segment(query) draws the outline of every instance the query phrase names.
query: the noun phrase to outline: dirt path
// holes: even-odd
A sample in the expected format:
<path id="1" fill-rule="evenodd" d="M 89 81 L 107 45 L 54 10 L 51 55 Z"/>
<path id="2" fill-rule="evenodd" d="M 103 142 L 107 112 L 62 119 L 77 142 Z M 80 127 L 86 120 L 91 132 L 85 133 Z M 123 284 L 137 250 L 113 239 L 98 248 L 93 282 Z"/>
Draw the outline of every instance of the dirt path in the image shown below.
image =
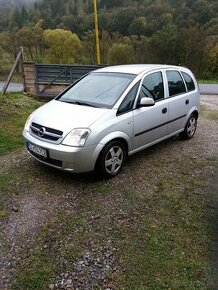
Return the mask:
<path id="1" fill-rule="evenodd" d="M 218 154 L 218 142 L 217 121 L 200 116 L 198 129 L 195 138 L 187 142 L 183 142 L 175 138 L 163 142 L 130 158 L 120 176 L 108 181 L 99 181 L 93 175 L 74 176 L 43 166 L 32 160 L 24 150 L 0 158 L 1 194 L 5 208 L 0 211 L 3 217 L 0 227 L 0 289 L 11 289 L 12 283 L 15 290 L 19 289 L 20 285 L 26 285 L 27 290 L 30 284 L 33 289 L 74 289 L 89 290 L 94 289 L 92 285 L 100 285 L 102 289 L 119 289 L 117 285 L 124 283 L 125 277 L 121 264 L 122 249 L 129 243 L 129 237 L 134 237 L 134 233 L 140 230 L 142 217 L 140 211 L 146 214 L 146 218 L 155 230 L 160 212 L 154 206 L 159 202 L 154 194 L 165 188 L 174 188 L 173 183 L 176 179 L 175 195 L 186 191 L 193 184 L 196 201 L 207 192 L 208 182 L 214 178 L 215 159 Z M 201 101 L 203 105 L 210 109 L 218 108 L 218 98 L 203 96 Z M 150 216 L 153 209 L 156 215 Z M 167 202 L 164 197 L 161 203 Z M 208 180 L 204 180 L 204 176 L 208 176 Z M 190 213 L 186 213 L 185 220 Z M 50 278 L 48 283 L 46 274 Z"/>

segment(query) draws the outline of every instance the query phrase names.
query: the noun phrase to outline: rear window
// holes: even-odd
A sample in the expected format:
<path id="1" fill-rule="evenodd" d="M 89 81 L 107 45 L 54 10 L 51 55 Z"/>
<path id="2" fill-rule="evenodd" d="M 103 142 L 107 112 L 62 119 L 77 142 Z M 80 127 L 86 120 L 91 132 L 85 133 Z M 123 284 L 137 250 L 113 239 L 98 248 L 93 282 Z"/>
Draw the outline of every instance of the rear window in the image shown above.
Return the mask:
<path id="1" fill-rule="evenodd" d="M 181 76 L 179 72 L 177 71 L 166 71 L 167 75 L 169 91 L 169 95 L 170 97 L 183 93 L 187 92 L 186 91 L 185 85 Z"/>
<path id="2" fill-rule="evenodd" d="M 185 80 L 188 90 L 188 91 L 192 91 L 195 90 L 195 85 L 193 80 L 187 73 L 183 72 L 182 73 L 182 74 Z"/>

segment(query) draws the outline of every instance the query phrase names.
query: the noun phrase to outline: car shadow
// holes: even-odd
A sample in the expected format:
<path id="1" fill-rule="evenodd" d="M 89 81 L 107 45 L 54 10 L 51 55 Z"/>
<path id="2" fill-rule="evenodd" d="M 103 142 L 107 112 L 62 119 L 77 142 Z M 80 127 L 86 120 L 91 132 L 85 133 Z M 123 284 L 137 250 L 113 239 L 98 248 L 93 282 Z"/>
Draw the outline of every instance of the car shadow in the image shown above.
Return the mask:
<path id="1" fill-rule="evenodd" d="M 109 179 L 105 179 L 99 176 L 94 172 L 82 173 L 74 173 L 66 171 L 59 170 L 41 163 L 35 160 L 35 162 L 40 171 L 41 172 L 42 172 L 47 176 L 51 176 L 55 180 L 63 180 L 68 183 L 72 182 L 75 183 L 91 184 L 98 183 L 103 181 L 107 181 Z M 173 146 L 179 142 L 181 142 L 181 138 L 177 135 L 145 149 L 135 154 L 128 157 L 124 166 L 125 171 L 125 167 L 129 167 L 134 166 L 134 162 L 136 165 L 141 160 L 146 159 L 146 158 L 161 152 L 162 150 L 166 150 L 167 145 L 168 146 L 173 145 Z"/>

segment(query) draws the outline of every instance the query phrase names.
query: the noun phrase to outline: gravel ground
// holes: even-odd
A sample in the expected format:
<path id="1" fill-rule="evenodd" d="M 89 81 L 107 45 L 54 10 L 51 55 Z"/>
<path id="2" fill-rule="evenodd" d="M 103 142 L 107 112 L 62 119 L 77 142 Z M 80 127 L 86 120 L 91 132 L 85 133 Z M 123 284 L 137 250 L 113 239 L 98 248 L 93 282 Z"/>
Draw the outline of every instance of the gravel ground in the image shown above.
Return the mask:
<path id="1" fill-rule="evenodd" d="M 155 180 L 165 175 L 169 170 L 173 170 L 173 163 L 179 162 L 179 156 L 189 159 L 191 158 L 204 160 L 216 157 L 218 153 L 218 141 L 217 122 L 200 116 L 197 133 L 193 139 L 188 142 L 182 142 L 175 138 L 170 139 L 131 157 L 119 177 L 104 182 L 96 179 L 93 175 L 75 176 L 54 170 L 39 164 L 30 158 L 24 150 L 0 158 L 0 173 L 5 173 L 13 171 L 12 178 L 9 182 L 9 187 L 11 198 L 6 197 L 5 201 L 8 215 L 0 225 L 0 289 L 11 289 L 11 284 L 20 261 L 28 257 L 41 229 L 55 223 L 56 218 L 63 213 L 76 218 L 81 217 L 74 229 L 77 234 L 86 226 L 88 234 L 95 227 L 99 219 L 105 221 L 106 230 L 103 238 L 95 237 L 91 240 L 87 238 L 83 254 L 76 258 L 68 271 L 56 274 L 47 289 L 64 289 L 91 290 L 95 282 L 104 289 L 115 289 L 110 283 L 109 275 L 115 275 L 121 271 L 117 254 L 117 249 L 113 244 L 110 233 L 112 230 L 111 225 L 107 221 L 111 216 L 111 212 L 114 212 L 114 218 L 121 224 L 127 222 L 133 225 L 138 219 L 137 212 L 128 217 L 122 207 L 122 198 L 119 192 L 120 188 L 131 188 L 144 194 L 145 182 L 140 173 L 147 167 L 148 172 L 154 170 L 158 171 L 153 180 L 146 179 L 146 195 L 150 192 Z M 201 102 L 203 106 L 212 109 L 218 108 L 218 97 L 202 96 Z M 88 193 L 93 204 L 103 203 L 101 213 L 96 208 L 87 212 L 82 211 Z M 57 248 L 62 249 L 66 245 L 72 243 L 72 235 L 68 239 L 59 241 Z M 49 228 L 47 232 L 53 235 L 62 235 L 60 223 L 58 228 Z M 43 241 L 39 246 L 42 251 L 54 246 Z M 169 167 L 155 168 L 158 163 L 162 164 L 167 163 Z M 109 187 L 112 198 L 104 197 L 104 193 L 107 193 Z M 64 264 L 68 263 L 63 258 L 58 262 Z M 64 217 L 62 227 L 66 227 L 66 221 Z M 83 221 L 84 219 L 88 221 L 88 226 Z M 91 194 L 92 192 L 99 193 L 99 195 Z"/>
<path id="2" fill-rule="evenodd" d="M 205 95 L 201 95 L 201 105 L 205 106 L 206 107 L 211 110 L 218 110 L 218 95 L 209 95 L 211 96 Z"/>

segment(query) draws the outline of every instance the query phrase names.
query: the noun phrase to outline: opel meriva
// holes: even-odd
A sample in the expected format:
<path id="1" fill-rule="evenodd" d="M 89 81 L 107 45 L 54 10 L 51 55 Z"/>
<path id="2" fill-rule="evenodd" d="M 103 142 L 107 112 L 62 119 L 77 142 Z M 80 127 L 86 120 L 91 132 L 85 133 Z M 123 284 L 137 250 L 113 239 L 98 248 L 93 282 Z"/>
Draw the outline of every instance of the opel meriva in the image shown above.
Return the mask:
<path id="1" fill-rule="evenodd" d="M 77 173 L 86 172 L 95 170 L 105 177 L 114 177 L 120 172 L 127 156 L 135 153 L 174 135 L 178 134 L 185 139 L 193 138 L 196 130 L 200 101 L 198 85 L 191 71 L 184 67 L 161 65 L 124 65 L 102 68 L 92 72 L 73 84 L 57 97 L 32 113 L 26 122 L 23 134 L 28 152 L 39 161 L 56 168 Z"/>

